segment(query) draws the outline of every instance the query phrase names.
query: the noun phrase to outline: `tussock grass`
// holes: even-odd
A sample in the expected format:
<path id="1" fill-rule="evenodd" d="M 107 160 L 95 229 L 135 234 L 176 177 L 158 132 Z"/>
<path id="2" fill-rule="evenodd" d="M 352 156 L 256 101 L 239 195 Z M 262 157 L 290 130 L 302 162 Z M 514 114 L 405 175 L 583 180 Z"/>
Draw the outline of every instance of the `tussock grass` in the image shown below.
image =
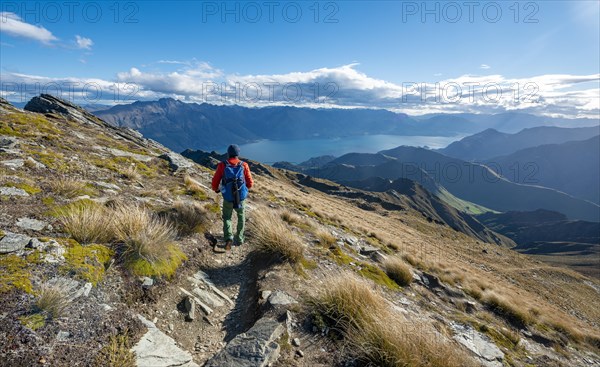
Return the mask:
<path id="1" fill-rule="evenodd" d="M 194 197 L 200 200 L 207 200 L 208 196 L 206 192 L 200 183 L 188 175 L 184 175 L 184 184 L 187 190 L 187 194 Z"/>
<path id="2" fill-rule="evenodd" d="M 383 268 L 386 274 L 396 283 L 401 286 L 406 286 L 411 283 L 413 279 L 410 267 L 403 261 L 395 257 L 388 257 L 383 263 Z"/>
<path id="3" fill-rule="evenodd" d="M 474 362 L 453 344 L 443 340 L 444 337 L 439 334 L 428 324 L 405 320 L 402 315 L 393 312 L 385 299 L 373 290 L 370 284 L 349 272 L 326 279 L 326 283 L 309 302 L 316 319 L 340 334 L 347 347 L 355 354 L 355 358 L 365 364 L 386 367 L 404 366 L 409 367 L 456 367 L 475 366 Z"/>
<path id="4" fill-rule="evenodd" d="M 157 218 L 147 209 L 140 205 L 135 205 L 116 204 L 113 211 L 115 237 L 127 247 L 127 254 L 138 256 L 150 261 L 154 260 L 160 256 L 160 249 L 165 247 L 174 241 L 175 232 L 165 221 Z"/>
<path id="5" fill-rule="evenodd" d="M 88 195 L 92 196 L 98 193 L 94 189 L 90 187 L 84 182 L 71 177 L 66 176 L 50 181 L 49 186 L 52 192 L 60 196 L 71 199 L 79 196 Z"/>
<path id="6" fill-rule="evenodd" d="M 130 165 L 126 167 L 123 169 L 119 170 L 119 172 L 123 178 L 127 179 L 131 181 L 138 181 L 141 179 L 141 175 L 138 170 L 138 167 L 134 164 L 130 164 Z"/>
<path id="7" fill-rule="evenodd" d="M 309 231 L 313 229 L 313 227 L 311 223 L 297 215 L 292 213 L 288 210 L 285 210 L 281 212 L 280 216 L 283 221 L 298 228 L 303 229 Z"/>
<path id="8" fill-rule="evenodd" d="M 322 230 L 319 231 L 314 234 L 317 238 L 321 246 L 328 248 L 332 246 L 336 245 L 337 239 L 337 238 L 330 233 Z"/>
<path id="9" fill-rule="evenodd" d="M 57 209 L 55 213 L 63 227 L 64 231 L 71 235 L 78 243 L 103 243 L 110 242 L 113 238 L 111 217 L 106 208 L 100 204 L 87 200 L 82 200 Z"/>
<path id="10" fill-rule="evenodd" d="M 535 321 L 535 314 L 526 309 L 525 305 L 518 303 L 513 299 L 509 299 L 491 291 L 488 291 L 482 294 L 481 302 L 493 312 L 512 324 L 519 327 L 525 327 L 534 323 Z"/>
<path id="11" fill-rule="evenodd" d="M 200 203 L 185 201 L 176 201 L 170 209 L 163 212 L 162 214 L 177 230 L 181 236 L 186 236 L 195 233 L 201 233 L 207 230 L 210 224 L 210 219 L 208 211 Z"/>
<path id="12" fill-rule="evenodd" d="M 57 318 L 63 316 L 70 303 L 66 294 L 58 287 L 54 286 L 44 285 L 36 298 L 34 306 L 37 312 L 45 312 L 50 318 Z"/>
<path id="13" fill-rule="evenodd" d="M 120 252 L 129 268 L 137 275 L 164 275 L 171 276 L 183 260 L 185 256 L 174 242 L 176 231 L 164 220 L 159 218 L 147 209 L 139 205 L 129 205 L 117 204 L 113 210 L 114 226 L 115 237 L 119 245 Z"/>
<path id="14" fill-rule="evenodd" d="M 304 249 L 303 245 L 295 233 L 290 230 L 282 220 L 282 219 L 271 211 L 264 208 L 259 208 L 252 212 L 252 217 L 249 225 L 252 235 L 252 239 L 254 243 L 259 249 L 275 254 L 292 263 L 299 263 L 304 257 L 303 253 Z"/>
<path id="15" fill-rule="evenodd" d="M 103 347 L 97 355 L 94 362 L 93 367 L 136 367 L 136 362 L 135 353 L 130 350 L 133 345 L 132 345 L 127 334 L 122 334 L 118 335 L 111 335 L 107 345 Z"/>

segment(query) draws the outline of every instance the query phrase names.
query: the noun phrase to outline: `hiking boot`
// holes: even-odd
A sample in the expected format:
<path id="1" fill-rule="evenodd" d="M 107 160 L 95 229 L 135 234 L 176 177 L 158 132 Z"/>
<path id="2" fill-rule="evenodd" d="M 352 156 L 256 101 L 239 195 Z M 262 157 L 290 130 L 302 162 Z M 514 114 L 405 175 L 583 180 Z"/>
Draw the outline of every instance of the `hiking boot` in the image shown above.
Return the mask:
<path id="1" fill-rule="evenodd" d="M 227 251 L 231 250 L 232 245 L 232 241 L 230 240 L 228 240 L 227 242 L 226 240 L 225 249 Z"/>

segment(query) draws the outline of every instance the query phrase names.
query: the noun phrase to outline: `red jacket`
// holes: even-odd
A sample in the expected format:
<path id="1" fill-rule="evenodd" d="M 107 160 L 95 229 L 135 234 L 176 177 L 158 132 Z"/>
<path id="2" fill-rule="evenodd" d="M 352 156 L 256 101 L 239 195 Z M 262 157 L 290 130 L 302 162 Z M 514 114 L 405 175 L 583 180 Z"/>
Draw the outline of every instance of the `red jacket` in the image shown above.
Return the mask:
<path id="1" fill-rule="evenodd" d="M 220 162 L 217 166 L 215 173 L 212 180 L 212 188 L 215 192 L 219 193 L 219 186 L 221 182 L 224 172 L 225 166 L 223 162 Z M 245 162 L 243 162 L 244 171 L 244 175 L 247 188 L 249 189 L 253 186 L 253 181 L 251 173 L 248 164 Z M 236 165 L 241 161 L 237 157 L 233 157 L 228 159 L 228 163 L 232 165 Z"/>

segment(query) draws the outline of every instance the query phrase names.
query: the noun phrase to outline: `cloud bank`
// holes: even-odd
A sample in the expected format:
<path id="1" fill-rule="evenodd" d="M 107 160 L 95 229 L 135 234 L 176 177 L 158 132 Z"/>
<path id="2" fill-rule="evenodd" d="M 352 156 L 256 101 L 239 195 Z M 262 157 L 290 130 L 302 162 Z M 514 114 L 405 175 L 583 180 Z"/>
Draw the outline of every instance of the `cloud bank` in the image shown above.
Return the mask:
<path id="1" fill-rule="evenodd" d="M 175 70 L 166 71 L 136 67 L 117 73 L 113 80 L 70 78 L 55 78 L 13 73 L 2 74 L 2 96 L 13 101 L 26 101 L 34 95 L 44 92 L 55 94 L 82 104 L 91 103 L 113 104 L 130 103 L 136 100 L 154 100 L 166 97 L 176 98 L 188 102 L 258 106 L 287 105 L 305 107 L 380 108 L 416 115 L 435 113 L 498 113 L 510 111 L 518 111 L 556 117 L 583 117 L 598 118 L 600 114 L 600 74 L 584 75 L 556 74 L 534 76 L 526 78 L 509 78 L 502 75 L 466 75 L 435 81 L 408 80 L 399 83 L 373 78 L 358 70 L 359 64 L 351 64 L 330 68 L 322 68 L 306 71 L 267 75 L 248 75 L 228 74 L 206 62 L 192 61 L 162 60 L 156 63 Z"/>

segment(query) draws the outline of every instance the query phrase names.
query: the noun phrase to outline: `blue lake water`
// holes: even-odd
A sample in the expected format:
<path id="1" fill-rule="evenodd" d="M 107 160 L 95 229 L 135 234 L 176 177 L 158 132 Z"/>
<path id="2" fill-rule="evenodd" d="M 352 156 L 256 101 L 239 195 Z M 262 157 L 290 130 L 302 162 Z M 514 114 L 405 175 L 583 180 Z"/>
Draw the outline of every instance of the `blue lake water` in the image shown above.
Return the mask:
<path id="1" fill-rule="evenodd" d="M 271 163 L 279 161 L 286 161 L 294 163 L 300 163 L 310 158 L 325 155 L 340 156 L 349 152 L 370 153 L 375 153 L 381 150 L 394 148 L 402 145 L 417 146 L 426 146 L 433 149 L 442 148 L 453 142 L 462 138 L 463 136 L 446 137 L 432 136 L 408 136 L 386 135 L 367 135 L 339 138 L 315 139 L 280 141 L 263 140 L 255 143 L 240 145 L 241 156 L 264 163 Z M 224 147 L 220 152 L 227 151 Z"/>

